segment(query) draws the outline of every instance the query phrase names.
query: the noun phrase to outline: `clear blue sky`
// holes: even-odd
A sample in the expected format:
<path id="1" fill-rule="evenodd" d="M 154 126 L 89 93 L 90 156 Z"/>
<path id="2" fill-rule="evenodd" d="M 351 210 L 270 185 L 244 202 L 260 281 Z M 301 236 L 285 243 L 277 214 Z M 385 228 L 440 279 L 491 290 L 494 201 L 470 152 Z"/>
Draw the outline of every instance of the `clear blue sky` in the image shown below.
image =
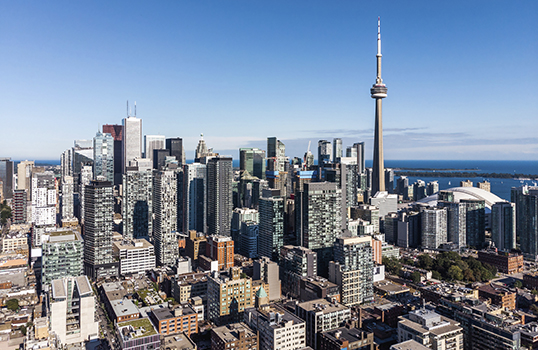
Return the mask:
<path id="1" fill-rule="evenodd" d="M 364 140 L 370 156 L 373 137 L 374 103 L 368 92 L 375 79 L 377 15 L 382 16 L 383 78 L 389 89 L 383 112 L 386 159 L 538 159 L 538 1 L 253 1 L 196 1 L 13 1 L 0 3 L 0 155 L 20 159 L 55 159 L 77 139 L 91 139 L 100 125 L 120 123 L 126 112 L 126 100 L 137 101 L 137 116 L 143 119 L 143 133 L 185 138 L 187 158 L 191 158 L 201 131 L 210 146 L 223 153 L 237 155 L 237 147 L 256 146 L 265 148 L 266 136 L 276 136 L 285 142 L 289 156 L 302 156 L 311 140 L 314 154 L 318 139 L 342 137 L 346 146 Z"/>

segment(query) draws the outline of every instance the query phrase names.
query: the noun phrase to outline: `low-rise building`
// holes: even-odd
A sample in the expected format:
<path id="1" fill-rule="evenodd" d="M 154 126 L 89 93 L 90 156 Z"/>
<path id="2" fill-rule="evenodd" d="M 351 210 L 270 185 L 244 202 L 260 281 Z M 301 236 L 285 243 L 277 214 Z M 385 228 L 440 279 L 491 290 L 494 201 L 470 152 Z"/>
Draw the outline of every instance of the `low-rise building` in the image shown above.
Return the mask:
<path id="1" fill-rule="evenodd" d="M 504 287 L 492 283 L 488 284 L 484 284 L 478 288 L 479 298 L 490 299 L 492 304 L 497 305 L 503 308 L 507 308 L 511 310 L 515 309 L 516 305 L 516 293 L 511 291 Z"/>
<path id="2" fill-rule="evenodd" d="M 131 240 L 113 241 L 113 253 L 119 260 L 120 275 L 142 273 L 155 268 L 156 266 L 156 259 L 154 251 L 154 246 L 144 239 L 135 239 Z"/>
<path id="3" fill-rule="evenodd" d="M 244 323 L 235 323 L 219 327 L 213 328 L 211 332 L 211 350 L 229 350 L 233 347 L 234 350 L 262 350 L 259 346 L 259 335 Z"/>
<path id="4" fill-rule="evenodd" d="M 23 254 L 28 256 L 29 250 L 29 225 L 14 225 L 14 227 L 11 227 L 9 232 L 2 238 L 2 251 L 4 254 L 8 253 L 12 253 Z"/>
<path id="5" fill-rule="evenodd" d="M 114 300 L 110 302 L 112 310 L 112 315 L 108 315 L 116 322 L 121 322 L 129 320 L 138 319 L 140 316 L 140 311 L 133 302 L 129 299 L 121 299 L 117 300 Z"/>
<path id="6" fill-rule="evenodd" d="M 512 274 L 521 272 L 524 268 L 524 259 L 523 255 L 515 253 L 499 253 L 494 250 L 487 250 L 483 251 L 478 251 L 478 260 L 483 263 L 487 263 L 497 268 L 498 271 L 507 274 Z"/>
<path id="7" fill-rule="evenodd" d="M 463 350 L 463 336 L 462 329 L 457 322 L 442 316 L 431 310 L 423 308 L 422 309 L 411 311 L 408 315 L 400 316 L 398 326 L 398 341 L 401 342 L 412 339 L 434 350 L 442 350 L 446 349 Z"/>
<path id="8" fill-rule="evenodd" d="M 272 305 L 263 305 L 258 308 L 250 308 L 245 311 L 244 318 L 245 323 L 252 329 L 260 334 L 259 344 L 261 349 L 268 350 L 290 350 L 301 349 L 306 346 L 306 332 L 305 321 L 293 314 L 280 307 Z"/>
<path id="9" fill-rule="evenodd" d="M 122 350 L 150 350 L 159 349 L 161 344 L 160 340 L 160 336 L 148 318 L 137 319 L 116 323 L 116 329 L 118 341 L 118 344 Z"/>
<path id="10" fill-rule="evenodd" d="M 317 333 L 336 329 L 342 326 L 344 322 L 345 322 L 351 318 L 351 312 L 349 308 L 339 303 L 331 303 L 330 301 L 323 299 L 319 299 L 296 304 L 296 315 L 306 321 L 306 344 L 317 350 Z"/>
<path id="11" fill-rule="evenodd" d="M 337 329 L 325 332 L 319 333 L 319 343 L 318 350 L 336 350 L 349 349 L 372 350 L 376 349 L 374 341 L 374 334 L 366 332 L 356 328 L 341 327 Z"/>
<path id="12" fill-rule="evenodd" d="M 186 273 L 188 274 L 183 274 L 172 277 L 171 282 L 171 287 L 172 295 L 177 302 L 181 303 L 186 302 L 190 299 L 196 297 L 200 297 L 204 300 L 207 300 L 207 291 L 208 273 Z"/>
<path id="13" fill-rule="evenodd" d="M 300 300 L 305 301 L 311 300 L 328 298 L 332 300 L 333 299 L 338 302 L 340 302 L 340 290 L 339 286 L 331 282 L 326 279 L 319 276 L 313 277 L 305 277 L 301 278 L 299 288 L 300 286 Z"/>
<path id="14" fill-rule="evenodd" d="M 429 348 L 421 344 L 414 340 L 409 340 L 395 344 L 390 347 L 390 350 L 428 350 Z"/>
<path id="15" fill-rule="evenodd" d="M 523 286 L 529 289 L 537 289 L 538 291 L 538 273 L 526 273 L 524 274 L 523 275 Z"/>
<path id="16" fill-rule="evenodd" d="M 196 344 L 188 335 L 184 333 L 179 334 L 171 335 L 163 337 L 161 343 L 161 347 L 167 350 L 196 350 L 197 348 Z"/>
<path id="17" fill-rule="evenodd" d="M 167 308 L 157 308 L 151 311 L 150 317 L 154 324 L 160 334 L 164 334 L 166 335 L 175 333 L 184 332 L 189 335 L 189 336 L 198 332 L 198 314 L 194 309 L 187 304 L 177 306 L 173 309 Z"/>

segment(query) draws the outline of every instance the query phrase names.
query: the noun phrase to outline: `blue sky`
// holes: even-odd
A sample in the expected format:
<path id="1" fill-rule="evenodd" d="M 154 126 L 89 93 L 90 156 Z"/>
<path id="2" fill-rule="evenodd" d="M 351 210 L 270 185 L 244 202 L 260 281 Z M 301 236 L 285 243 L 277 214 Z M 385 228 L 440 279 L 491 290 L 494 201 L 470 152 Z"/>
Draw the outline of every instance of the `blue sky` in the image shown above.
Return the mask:
<path id="1" fill-rule="evenodd" d="M 276 136 L 285 142 L 289 156 L 302 156 L 311 140 L 314 148 L 318 140 L 342 137 L 346 146 L 358 141 L 366 142 L 368 155 L 373 141 L 374 103 L 368 92 L 375 79 L 377 15 L 382 17 L 383 78 L 389 90 L 383 106 L 385 159 L 538 159 L 538 2 L 534 1 L 264 1 L 198 1 L 121 2 L 95 1 L 1 2 L 0 16 L 0 155 L 20 159 L 55 159 L 77 139 L 91 139 L 100 125 L 120 123 L 126 114 L 126 100 L 137 101 L 137 116 L 143 119 L 143 133 L 183 137 L 190 159 L 202 131 L 209 146 L 220 152 L 236 156 L 238 147 L 256 146 L 265 148 L 266 136 Z"/>

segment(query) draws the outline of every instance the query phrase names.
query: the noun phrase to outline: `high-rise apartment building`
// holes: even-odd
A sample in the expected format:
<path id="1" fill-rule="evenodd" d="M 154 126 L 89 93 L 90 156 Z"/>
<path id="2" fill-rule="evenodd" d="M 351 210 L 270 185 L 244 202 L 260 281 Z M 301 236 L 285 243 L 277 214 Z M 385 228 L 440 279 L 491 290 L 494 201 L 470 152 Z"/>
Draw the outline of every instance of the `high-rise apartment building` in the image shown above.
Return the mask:
<path id="1" fill-rule="evenodd" d="M 27 190 L 22 189 L 14 190 L 12 202 L 12 224 L 23 224 L 27 222 Z"/>
<path id="2" fill-rule="evenodd" d="M 365 171 L 365 166 L 364 147 L 364 142 L 360 142 L 358 143 L 354 143 L 353 146 L 356 150 L 357 163 L 358 167 L 358 173 L 362 175 Z"/>
<path id="3" fill-rule="evenodd" d="M 280 271 L 280 277 L 283 288 L 283 293 L 288 294 L 288 293 L 293 297 L 298 298 L 300 294 L 299 286 L 299 282 L 303 277 L 307 277 L 311 278 L 317 276 L 317 254 L 312 250 L 299 246 L 286 245 L 281 248 L 279 261 Z"/>
<path id="4" fill-rule="evenodd" d="M 217 156 L 209 160 L 207 164 L 207 217 L 208 233 L 212 235 L 216 234 L 230 236 L 231 232 L 231 222 L 233 206 L 233 201 L 232 186 L 233 174 L 232 157 Z"/>
<path id="5" fill-rule="evenodd" d="M 265 151 L 257 148 L 240 148 L 240 170 L 244 171 L 248 171 L 249 174 L 258 178 L 259 179 L 265 178 L 266 164 Z"/>
<path id="6" fill-rule="evenodd" d="M 241 228 L 239 234 L 239 253 L 244 256 L 248 258 L 257 258 L 259 255 L 258 251 L 259 235 L 259 224 L 254 221 L 241 221 Z"/>
<path id="7" fill-rule="evenodd" d="M 196 163 L 186 164 L 183 169 L 183 173 L 177 176 L 182 176 L 181 181 L 181 186 L 178 186 L 178 191 L 182 192 L 181 215 L 178 211 L 178 228 L 186 232 L 190 230 L 195 230 L 198 232 L 207 232 L 207 218 L 206 214 L 207 206 L 207 169 L 206 164 Z"/>
<path id="8" fill-rule="evenodd" d="M 186 164 L 186 161 L 185 150 L 184 150 L 182 138 L 167 138 L 165 142 L 165 148 L 169 150 L 170 152 L 170 156 L 171 156 L 175 157 L 178 162 L 178 166 L 180 167 Z"/>
<path id="9" fill-rule="evenodd" d="M 263 194 L 259 201 L 259 244 L 258 251 L 261 256 L 267 257 L 277 262 L 280 254 L 280 249 L 284 244 L 284 199 L 280 197 L 280 193 L 278 190 L 268 189 L 263 191 Z"/>
<path id="10" fill-rule="evenodd" d="M 213 260 L 218 261 L 218 269 L 220 270 L 227 269 L 234 266 L 234 242 L 230 236 L 214 235 L 210 235 L 207 237 L 206 248 L 206 256 Z"/>
<path id="11" fill-rule="evenodd" d="M 142 120 L 135 117 L 129 116 L 123 119 L 122 145 L 123 159 L 123 173 L 125 173 L 130 161 L 134 160 L 136 158 L 142 158 Z"/>
<path id="12" fill-rule="evenodd" d="M 492 240 L 497 248 L 502 251 L 509 251 L 516 248 L 516 206 L 514 203 L 506 202 L 497 202 L 492 205 L 491 210 L 491 230 Z"/>
<path id="13" fill-rule="evenodd" d="M 93 140 L 93 173 L 94 179 L 99 179 L 111 182 L 114 182 L 114 140 L 111 134 L 98 132 Z"/>
<path id="14" fill-rule="evenodd" d="M 80 276 L 78 277 L 62 277 L 52 281 L 51 288 L 48 294 L 47 302 L 50 315 L 50 330 L 56 334 L 63 346 L 68 346 L 75 343 L 83 343 L 99 335 L 99 323 L 95 320 L 96 299 L 91 286 L 86 276 Z"/>
<path id="15" fill-rule="evenodd" d="M 361 237 L 339 237 L 336 241 L 334 249 L 334 261 L 329 262 L 329 280 L 334 283 L 340 286 L 340 299 L 343 305 L 350 306 L 365 303 L 373 300 L 373 274 L 374 264 L 373 259 L 372 240 L 371 236 L 363 236 Z"/>
<path id="16" fill-rule="evenodd" d="M 252 306 L 252 280 L 248 277 L 241 277 L 241 269 L 233 267 L 228 270 L 223 272 L 214 272 L 209 276 L 207 286 L 207 291 L 208 319 L 219 324 L 224 324 L 229 322 L 242 320 L 244 311 Z"/>
<path id="17" fill-rule="evenodd" d="M 538 255 L 538 187 L 534 186 L 523 186 L 519 187 L 513 187 L 511 190 L 511 202 L 515 204 L 516 212 L 516 235 L 520 237 L 520 247 L 523 253 L 533 258 Z"/>
<path id="18" fill-rule="evenodd" d="M 476 249 L 480 249 L 484 247 L 486 242 L 485 239 L 485 201 L 476 199 L 463 199 L 459 202 L 465 206 L 466 216 L 465 224 L 466 228 L 466 237 L 467 245 Z"/>
<path id="19" fill-rule="evenodd" d="M 421 213 L 422 241 L 422 249 L 437 249 L 442 244 L 447 242 L 447 212 L 446 208 L 433 208 L 431 209 L 424 209 Z"/>
<path id="20" fill-rule="evenodd" d="M 100 279 L 114 276 L 118 276 L 118 262 L 115 261 L 113 255 L 113 221 L 114 209 L 113 186 L 112 182 L 95 180 L 85 187 L 85 194 L 84 198 L 85 202 L 84 243 L 84 266 L 85 274 L 92 279 Z"/>
<path id="21" fill-rule="evenodd" d="M 138 168 L 129 169 L 123 176 L 123 200 L 122 205 L 123 227 L 123 236 L 127 239 L 138 238 L 143 238 L 148 239 L 153 230 L 153 191 L 152 170 L 137 170 Z"/>
<path id="22" fill-rule="evenodd" d="M 25 160 L 20 162 L 17 166 L 17 189 L 22 190 L 27 190 L 27 199 L 30 200 L 31 196 L 31 180 L 32 170 L 34 166 L 34 161 Z"/>
<path id="23" fill-rule="evenodd" d="M 321 165 L 332 162 L 332 145 L 330 141 L 324 140 L 319 140 L 318 143 L 318 165 L 322 166 Z"/>
<path id="24" fill-rule="evenodd" d="M 175 265 L 179 255 L 179 251 L 177 237 L 177 211 L 178 207 L 177 202 L 177 172 L 174 170 L 161 170 L 159 171 L 154 171 L 153 180 L 153 213 L 154 217 L 153 226 L 153 236 L 157 261 L 159 265 L 171 266 Z"/>
<path id="25" fill-rule="evenodd" d="M 31 195 L 32 207 L 31 209 L 32 213 L 32 221 L 35 225 L 42 226 L 54 226 L 56 223 L 56 212 L 57 196 L 55 178 L 53 171 L 46 171 L 44 172 L 34 172 L 32 175 L 31 189 L 32 193 Z"/>
<path id="26" fill-rule="evenodd" d="M 14 172 L 13 161 L 9 158 L 0 158 L 0 181 L 2 184 L 2 191 L 4 199 L 11 199 L 13 195 L 14 185 L 13 187 L 14 176 Z"/>
<path id="27" fill-rule="evenodd" d="M 341 192 L 336 183 L 324 182 L 317 183 L 304 183 L 304 192 L 297 192 L 295 197 L 296 225 L 296 229 L 298 240 L 305 247 L 311 249 L 317 253 L 318 267 L 318 275 L 327 276 L 327 271 L 328 262 L 333 259 L 333 246 L 336 239 L 342 231 L 342 209 L 341 205 L 342 197 Z"/>
<path id="28" fill-rule="evenodd" d="M 54 232 L 50 232 L 46 237 L 42 243 L 42 267 L 41 282 L 43 286 L 50 284 L 54 280 L 63 278 L 68 276 L 75 277 L 83 275 L 83 241 L 77 230 L 59 230 Z"/>
<path id="29" fill-rule="evenodd" d="M 123 125 L 110 125 L 106 124 L 108 125 L 103 125 L 102 130 L 103 133 L 107 133 L 111 135 L 113 139 L 114 178 L 113 185 L 118 185 L 122 183 L 122 179 L 123 165 L 124 164 L 123 157 Z"/>
<path id="30" fill-rule="evenodd" d="M 153 160 L 153 150 L 160 149 L 165 149 L 166 136 L 162 135 L 144 135 L 144 158 Z"/>
<path id="31" fill-rule="evenodd" d="M 347 307 L 338 303 L 333 303 L 325 299 L 318 299 L 297 304 L 295 312 L 297 316 L 306 321 L 306 345 L 311 347 L 314 349 L 319 349 L 318 344 L 318 332 L 323 332 L 332 330 L 341 327 L 345 322 L 351 318 L 351 310 Z"/>
<path id="32" fill-rule="evenodd" d="M 341 138 L 334 138 L 333 141 L 333 154 L 332 158 L 335 163 L 339 162 L 343 155 L 343 151 L 342 140 Z"/>
<path id="33" fill-rule="evenodd" d="M 74 214 L 74 181 L 72 176 L 66 176 L 61 179 L 62 183 L 61 190 L 62 194 L 61 199 L 61 212 L 62 224 L 67 224 L 71 222 L 76 222 Z"/>
<path id="34" fill-rule="evenodd" d="M 232 213 L 231 234 L 232 239 L 237 242 L 240 240 L 241 228 L 243 222 L 253 222 L 257 224 L 259 223 L 259 214 L 258 210 L 254 209 L 246 208 L 235 208 Z M 236 251 L 237 253 L 239 248 L 236 244 Z"/>

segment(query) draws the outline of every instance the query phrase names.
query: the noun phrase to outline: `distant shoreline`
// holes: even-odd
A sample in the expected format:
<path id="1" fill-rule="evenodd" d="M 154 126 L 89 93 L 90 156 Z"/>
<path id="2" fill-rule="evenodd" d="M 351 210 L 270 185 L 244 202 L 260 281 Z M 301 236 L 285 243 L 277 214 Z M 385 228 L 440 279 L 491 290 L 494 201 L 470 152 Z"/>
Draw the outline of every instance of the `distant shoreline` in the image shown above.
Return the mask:
<path id="1" fill-rule="evenodd" d="M 471 178 L 479 177 L 484 178 L 499 178 L 521 180 L 534 180 L 538 179 L 538 175 L 534 174 L 500 173 L 483 173 L 467 171 L 462 172 L 460 171 L 436 171 L 437 169 L 430 171 L 416 171 L 396 170 L 395 175 L 401 176 L 424 177 L 448 177 Z"/>

